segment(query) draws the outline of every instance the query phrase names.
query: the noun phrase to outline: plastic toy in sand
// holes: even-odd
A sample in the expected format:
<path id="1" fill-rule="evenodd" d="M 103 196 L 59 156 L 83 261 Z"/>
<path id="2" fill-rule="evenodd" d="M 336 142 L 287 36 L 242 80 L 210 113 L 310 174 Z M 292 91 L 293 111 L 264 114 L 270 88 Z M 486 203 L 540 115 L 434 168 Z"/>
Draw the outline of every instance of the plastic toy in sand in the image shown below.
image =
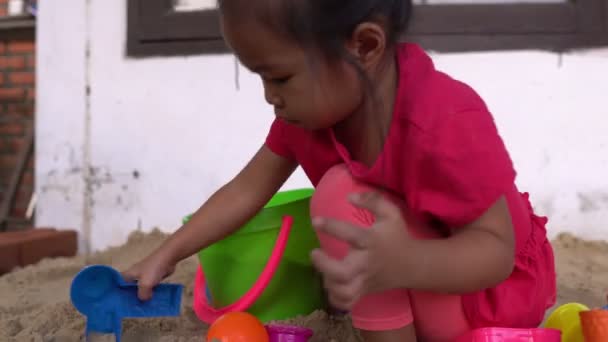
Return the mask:
<path id="1" fill-rule="evenodd" d="M 309 329 L 297 326 L 278 324 L 273 324 L 264 326 L 261 321 L 251 314 L 243 312 L 230 312 L 220 317 L 210 326 L 207 336 L 207 342 L 249 342 L 253 341 L 258 342 L 307 342 L 313 335 L 313 331 Z"/>
<path id="2" fill-rule="evenodd" d="M 545 327 L 557 329 L 562 332 L 561 342 L 584 342 L 585 340 L 583 336 L 580 317 L 580 313 L 590 310 L 587 306 L 579 303 L 567 303 L 554 310 L 546 320 Z"/>
<path id="3" fill-rule="evenodd" d="M 311 225 L 309 203 L 314 191 L 313 189 L 297 189 L 277 193 L 262 210 L 234 234 L 198 252 L 200 264 L 197 271 L 194 289 L 193 308 L 199 319 L 207 324 L 211 324 L 222 315 L 232 312 L 247 312 L 252 314 L 264 323 L 283 320 L 303 315 L 307 315 L 316 310 L 324 309 L 326 305 L 321 276 L 314 268 L 310 259 L 310 252 L 320 245 Z M 184 222 L 188 221 L 190 217 L 185 217 Z"/>
<path id="4" fill-rule="evenodd" d="M 579 314 L 580 316 L 582 331 L 586 342 L 603 342 L 608 341 L 608 310 L 604 309 L 597 309 L 586 311 L 584 311 Z"/>
<path id="5" fill-rule="evenodd" d="M 541 328 L 533 329 L 521 329 L 499 328 L 481 328 L 473 331 L 460 338 L 457 342 L 560 342 L 560 338 L 561 334 L 559 330 L 553 329 L 545 329 Z"/>
<path id="6" fill-rule="evenodd" d="M 550 316 L 544 326 L 562 330 L 562 342 L 603 342 L 608 341 L 608 305 L 600 309 L 591 309 L 584 305 L 579 303 L 567 303 L 557 308 Z"/>
<path id="7" fill-rule="evenodd" d="M 585 305 L 578 303 L 568 303 L 560 306 L 552 312 L 546 321 L 544 328 L 530 329 L 520 329 L 488 328 L 475 330 L 462 337 L 458 342 L 577 342 L 608 342 L 608 306 L 591 310 Z"/>
<path id="8" fill-rule="evenodd" d="M 151 300 L 144 302 L 139 300 L 137 296 L 137 284 L 126 282 L 118 271 L 110 267 L 101 265 L 94 265 L 83 268 L 73 279 L 70 292 L 72 302 L 76 309 L 86 317 L 86 330 L 87 340 L 90 334 L 114 334 L 117 342 L 121 341 L 122 325 L 122 319 L 129 318 L 174 317 L 180 315 L 181 301 L 183 286 L 176 284 L 160 284 L 153 291 L 153 296 Z"/>
<path id="9" fill-rule="evenodd" d="M 264 325 L 253 315 L 243 312 L 231 312 L 219 317 L 210 327 L 207 334 L 207 342 L 246 342 L 250 341 L 263 342 L 269 342 L 269 335 Z"/>
<path id="10" fill-rule="evenodd" d="M 269 342 L 307 342 L 313 335 L 313 331 L 309 329 L 301 327 L 285 325 L 268 325 L 267 330 L 269 334 Z"/>

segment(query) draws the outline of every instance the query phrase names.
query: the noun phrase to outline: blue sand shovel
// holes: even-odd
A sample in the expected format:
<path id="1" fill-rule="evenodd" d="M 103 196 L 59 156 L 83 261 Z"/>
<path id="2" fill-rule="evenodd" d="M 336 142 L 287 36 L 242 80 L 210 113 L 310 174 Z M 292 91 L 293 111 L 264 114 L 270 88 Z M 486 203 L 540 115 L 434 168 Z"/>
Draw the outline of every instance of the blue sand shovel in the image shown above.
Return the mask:
<path id="1" fill-rule="evenodd" d="M 175 284 L 161 284 L 154 288 L 152 300 L 144 302 L 139 300 L 137 296 L 137 283 L 127 283 L 118 271 L 108 266 L 96 265 L 86 267 L 79 272 L 73 280 L 71 287 L 71 300 L 76 309 L 86 317 L 86 332 L 87 338 L 91 333 L 106 334 L 114 334 L 117 342 L 120 342 L 122 330 L 122 319 L 129 318 L 175 317 L 180 315 L 181 301 L 183 286 Z"/>

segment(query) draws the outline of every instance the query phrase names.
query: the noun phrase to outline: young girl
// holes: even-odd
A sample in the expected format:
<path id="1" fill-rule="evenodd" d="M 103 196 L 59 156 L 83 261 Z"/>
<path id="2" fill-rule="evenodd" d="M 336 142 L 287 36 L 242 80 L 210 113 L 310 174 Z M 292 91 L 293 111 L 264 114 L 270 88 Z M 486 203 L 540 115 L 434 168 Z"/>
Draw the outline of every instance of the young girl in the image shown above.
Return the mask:
<path id="1" fill-rule="evenodd" d="M 124 273 L 128 278 L 139 281 L 139 297 L 149 299 L 153 287 L 174 270 L 176 263 L 234 232 L 255 215 L 300 165 L 316 189 L 310 208 L 322 249 L 312 253 L 313 262 L 321 273 L 332 305 L 351 312 L 354 326 L 360 330 L 365 341 L 451 341 L 469 330 L 481 327 L 536 327 L 555 300 L 556 292 L 553 252 L 545 232 L 546 219 L 535 216 L 526 196 L 516 189 L 514 168 L 486 105 L 471 88 L 436 70 L 429 56 L 417 45 L 397 43 L 410 20 L 411 0 L 219 0 L 224 38 L 244 66 L 261 76 L 267 102 L 274 107 L 276 117 L 264 145 L 240 173 L 218 191 L 196 212 L 191 221 L 170 237 L 159 249 Z"/>

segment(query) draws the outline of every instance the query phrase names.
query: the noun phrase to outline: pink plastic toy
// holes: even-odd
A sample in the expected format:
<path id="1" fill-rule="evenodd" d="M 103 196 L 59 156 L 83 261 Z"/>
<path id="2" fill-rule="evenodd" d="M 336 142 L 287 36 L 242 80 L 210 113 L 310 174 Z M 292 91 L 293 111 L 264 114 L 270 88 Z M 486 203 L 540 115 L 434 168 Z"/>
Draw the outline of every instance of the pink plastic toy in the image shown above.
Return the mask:
<path id="1" fill-rule="evenodd" d="M 313 331 L 309 329 L 295 326 L 281 325 L 268 325 L 267 330 L 269 334 L 269 342 L 306 342 L 313 336 Z"/>
<path id="2" fill-rule="evenodd" d="M 293 223 L 293 218 L 287 215 L 283 220 L 283 224 L 276 242 L 276 247 L 273 253 L 270 257 L 266 267 L 251 289 L 244 296 L 234 303 L 223 308 L 217 309 L 213 308 L 208 302 L 205 291 L 195 291 L 194 296 L 194 305 L 193 309 L 199 318 L 206 323 L 211 324 L 220 317 L 229 312 L 239 312 L 246 311 L 258 298 L 266 288 L 270 282 L 280 262 L 284 252 Z M 206 288 L 206 284 L 203 273 L 199 271 L 196 275 L 195 282 L 195 288 L 202 289 Z"/>
<path id="3" fill-rule="evenodd" d="M 561 333 L 559 330 L 551 329 L 521 329 L 499 328 L 484 328 L 475 330 L 460 338 L 457 342 L 561 342 Z"/>

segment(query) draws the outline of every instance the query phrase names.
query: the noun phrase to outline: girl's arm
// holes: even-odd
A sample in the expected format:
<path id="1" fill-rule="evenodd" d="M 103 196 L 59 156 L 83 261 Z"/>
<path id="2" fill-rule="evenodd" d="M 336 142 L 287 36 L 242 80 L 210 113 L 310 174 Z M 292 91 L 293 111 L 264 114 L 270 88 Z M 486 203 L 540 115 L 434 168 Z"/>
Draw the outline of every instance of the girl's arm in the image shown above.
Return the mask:
<path id="1" fill-rule="evenodd" d="M 409 278 L 401 281 L 409 284 L 413 288 L 448 293 L 462 294 L 492 287 L 509 277 L 514 267 L 515 253 L 515 237 L 507 202 L 504 195 L 475 222 L 455 231 L 454 235 L 447 239 L 421 240 L 411 245 L 416 251 L 403 251 L 409 256 L 401 258 L 401 262 L 416 263 L 405 266 L 410 270 L 415 270 L 415 274 L 403 275 Z"/>
<path id="2" fill-rule="evenodd" d="M 297 168 L 297 163 L 273 153 L 269 148 L 263 146 L 241 172 L 232 180 L 221 188 L 208 199 L 192 217 L 190 221 L 173 234 L 161 247 L 171 262 L 176 263 L 196 253 L 200 250 L 226 237 L 243 225 L 259 211 L 281 187 Z"/>
<path id="3" fill-rule="evenodd" d="M 148 300 L 152 295 L 152 289 L 164 278 L 173 272 L 178 262 L 196 253 L 200 250 L 222 239 L 243 225 L 261 209 L 280 188 L 297 167 L 296 163 L 280 156 L 263 146 L 243 170 L 231 181 L 215 193 L 193 216 L 188 222 L 165 241 L 158 249 L 123 273 L 126 280 L 138 280 L 138 297 L 142 300 Z"/>
<path id="4" fill-rule="evenodd" d="M 416 287 L 443 292 L 456 293 L 467 293 L 493 287 L 509 277 L 513 270 L 515 261 L 515 234 L 508 203 L 511 199 L 522 200 L 515 186 L 516 173 L 512 161 L 495 125 L 493 117 L 477 96 L 479 108 L 459 112 L 444 116 L 433 135 L 434 139 L 427 141 L 421 151 L 426 169 L 420 180 L 424 200 L 418 205 L 423 211 L 434 216 L 441 222 L 453 228 L 453 235 L 445 240 L 420 241 L 414 248 L 420 251 L 420 276 L 416 276 Z M 527 210 L 514 207 L 513 210 Z M 488 208 L 481 214 L 481 208 Z"/>

